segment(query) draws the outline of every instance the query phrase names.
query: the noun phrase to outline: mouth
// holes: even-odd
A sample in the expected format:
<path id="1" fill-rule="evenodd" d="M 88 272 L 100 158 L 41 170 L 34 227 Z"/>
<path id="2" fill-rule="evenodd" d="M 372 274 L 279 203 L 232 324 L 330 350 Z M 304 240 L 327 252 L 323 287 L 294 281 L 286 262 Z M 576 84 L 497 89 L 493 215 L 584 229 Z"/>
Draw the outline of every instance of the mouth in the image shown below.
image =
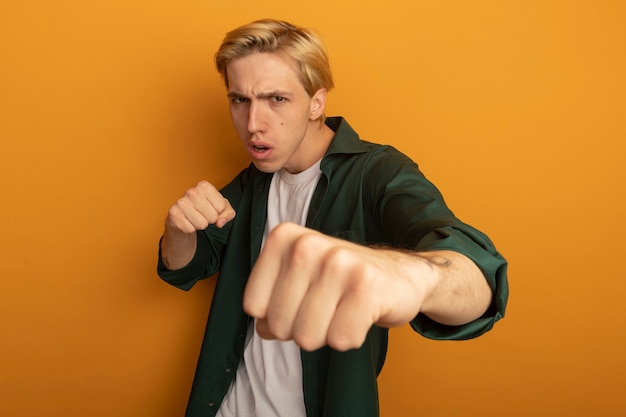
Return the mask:
<path id="1" fill-rule="evenodd" d="M 271 147 L 261 143 L 250 143 L 248 146 L 249 152 L 251 156 L 254 160 L 264 160 L 270 157 L 272 153 L 272 149 Z"/>
<path id="2" fill-rule="evenodd" d="M 270 148 L 266 146 L 260 145 L 252 145 L 251 148 L 254 151 L 259 153 L 263 153 L 269 150 Z"/>

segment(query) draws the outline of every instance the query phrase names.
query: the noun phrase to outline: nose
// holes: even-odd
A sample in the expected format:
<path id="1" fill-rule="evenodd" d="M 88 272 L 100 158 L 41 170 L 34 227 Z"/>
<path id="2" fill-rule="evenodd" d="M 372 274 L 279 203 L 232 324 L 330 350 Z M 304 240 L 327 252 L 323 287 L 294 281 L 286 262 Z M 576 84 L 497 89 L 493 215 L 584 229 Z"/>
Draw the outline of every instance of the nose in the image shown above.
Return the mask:
<path id="1" fill-rule="evenodd" d="M 263 112 L 261 106 L 256 102 L 251 102 L 249 106 L 248 115 L 248 128 L 249 132 L 253 134 L 263 130 Z"/>

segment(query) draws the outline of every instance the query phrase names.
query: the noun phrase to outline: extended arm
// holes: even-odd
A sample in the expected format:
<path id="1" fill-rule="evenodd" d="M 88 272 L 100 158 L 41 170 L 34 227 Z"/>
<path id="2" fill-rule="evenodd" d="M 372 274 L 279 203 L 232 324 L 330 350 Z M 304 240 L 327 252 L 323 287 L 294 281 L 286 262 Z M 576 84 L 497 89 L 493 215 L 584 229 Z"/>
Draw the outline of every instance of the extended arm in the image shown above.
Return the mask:
<path id="1" fill-rule="evenodd" d="M 483 315 L 491 303 L 493 295 L 485 277 L 476 264 L 464 255 L 454 251 L 434 251 L 407 255 L 425 261 L 433 275 L 433 285 L 421 308 L 421 312 L 427 315 L 432 319 L 442 324 L 454 326 L 468 323 Z M 418 280 L 424 279 L 417 269 L 411 275 Z"/>
<path id="2" fill-rule="evenodd" d="M 491 302 L 491 291 L 479 269 L 464 255 L 448 251 L 427 252 L 419 254 L 388 249 L 366 247 L 330 237 L 294 224 L 282 224 L 271 232 L 250 277 L 244 297 L 244 309 L 257 319 L 257 329 L 263 338 L 292 339 L 304 349 L 313 350 L 327 344 L 338 350 L 345 350 L 361 346 L 371 326 L 375 324 L 386 327 L 400 326 L 411 321 L 421 312 L 436 320 L 449 325 L 463 324 L 481 316 Z"/>

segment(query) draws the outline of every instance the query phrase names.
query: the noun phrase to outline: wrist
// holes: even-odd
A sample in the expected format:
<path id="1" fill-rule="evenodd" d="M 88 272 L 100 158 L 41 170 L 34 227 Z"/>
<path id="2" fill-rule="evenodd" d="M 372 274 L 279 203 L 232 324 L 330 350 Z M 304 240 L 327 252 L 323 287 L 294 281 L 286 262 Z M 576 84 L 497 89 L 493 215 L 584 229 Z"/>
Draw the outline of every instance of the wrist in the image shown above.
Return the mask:
<path id="1" fill-rule="evenodd" d="M 174 270 L 179 269 L 187 265 L 193 258 L 195 254 L 197 246 L 197 237 L 196 232 L 192 233 L 177 232 L 166 229 L 161 242 L 161 259 L 165 267 L 169 270 Z"/>

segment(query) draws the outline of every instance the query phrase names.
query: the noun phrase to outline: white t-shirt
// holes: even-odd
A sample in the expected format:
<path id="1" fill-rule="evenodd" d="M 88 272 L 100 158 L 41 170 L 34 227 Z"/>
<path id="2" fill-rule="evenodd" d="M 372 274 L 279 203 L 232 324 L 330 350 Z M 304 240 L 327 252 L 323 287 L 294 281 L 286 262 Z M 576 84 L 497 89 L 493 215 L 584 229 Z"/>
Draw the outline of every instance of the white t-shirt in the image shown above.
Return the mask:
<path id="1" fill-rule="evenodd" d="M 243 360 L 238 367 L 236 376 L 218 412 L 217 417 L 255 416 L 266 417 L 306 417 L 302 383 L 302 365 L 299 347 L 292 341 L 263 340 L 256 331 L 253 323 L 249 326 Z M 273 228 L 284 221 L 305 225 L 310 202 L 321 173 L 319 161 L 311 167 L 299 174 L 291 174 L 284 170 L 275 173 L 270 186 L 267 211 L 267 218 L 264 239 Z"/>

